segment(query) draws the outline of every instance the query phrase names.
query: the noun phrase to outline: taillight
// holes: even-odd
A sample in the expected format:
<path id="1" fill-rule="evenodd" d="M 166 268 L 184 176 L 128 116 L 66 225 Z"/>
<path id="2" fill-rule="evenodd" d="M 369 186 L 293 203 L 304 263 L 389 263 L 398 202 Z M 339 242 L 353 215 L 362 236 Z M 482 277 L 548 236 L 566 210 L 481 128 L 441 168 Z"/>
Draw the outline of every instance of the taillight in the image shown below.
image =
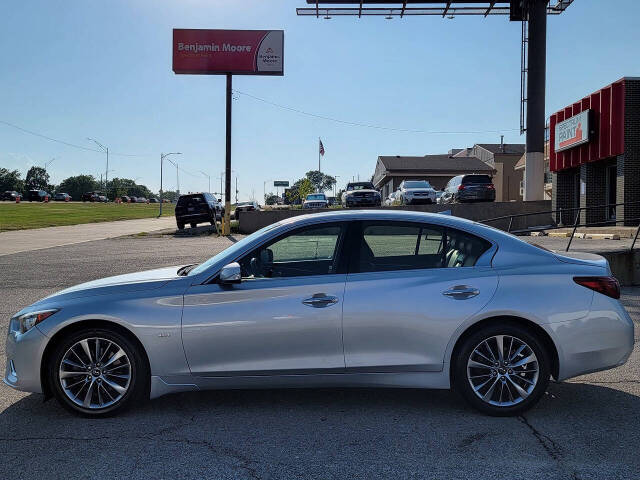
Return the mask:
<path id="1" fill-rule="evenodd" d="M 487 187 L 489 189 L 495 189 L 494 185 L 492 184 L 488 184 Z"/>
<path id="2" fill-rule="evenodd" d="M 465 189 L 465 185 L 461 184 L 458 188 L 458 191 L 461 191 Z"/>
<path id="3" fill-rule="evenodd" d="M 578 284 L 585 287 L 615 299 L 620 299 L 620 286 L 618 282 L 614 277 L 605 276 L 599 277 L 574 277 L 574 281 Z"/>

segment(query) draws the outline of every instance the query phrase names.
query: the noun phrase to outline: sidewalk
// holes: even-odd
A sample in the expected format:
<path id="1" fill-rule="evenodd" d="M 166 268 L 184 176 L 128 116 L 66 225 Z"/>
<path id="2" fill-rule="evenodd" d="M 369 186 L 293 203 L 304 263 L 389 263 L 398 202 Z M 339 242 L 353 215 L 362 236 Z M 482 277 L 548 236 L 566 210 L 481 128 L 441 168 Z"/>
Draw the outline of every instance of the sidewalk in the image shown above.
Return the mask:
<path id="1" fill-rule="evenodd" d="M 149 232 L 167 229 L 176 227 L 175 219 L 172 215 L 167 217 L 117 221 L 54 227 L 35 229 L 0 232 L 0 256 L 60 246 L 135 234 L 142 232 Z"/>

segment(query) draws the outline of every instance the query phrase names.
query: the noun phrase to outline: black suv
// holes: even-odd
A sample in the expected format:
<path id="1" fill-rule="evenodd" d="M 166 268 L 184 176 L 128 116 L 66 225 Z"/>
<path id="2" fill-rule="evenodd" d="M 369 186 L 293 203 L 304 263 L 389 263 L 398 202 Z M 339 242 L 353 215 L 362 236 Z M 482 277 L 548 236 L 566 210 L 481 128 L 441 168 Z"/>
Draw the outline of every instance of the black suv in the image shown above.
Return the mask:
<path id="1" fill-rule="evenodd" d="M 31 190 L 28 192 L 28 196 L 27 198 L 30 202 L 35 201 L 44 202 L 46 198 L 47 199 L 51 199 L 51 197 L 49 193 L 43 190 Z"/>
<path id="2" fill-rule="evenodd" d="M 101 202 L 100 196 L 104 196 L 105 195 L 101 192 L 97 191 L 93 191 L 91 192 L 87 192 L 82 195 L 82 201 L 84 202 L 88 201 L 93 202 Z"/>
<path id="3" fill-rule="evenodd" d="M 342 205 L 347 208 L 365 206 L 381 206 L 382 202 L 381 194 L 376 190 L 372 182 L 350 182 L 342 194 Z"/>
<path id="4" fill-rule="evenodd" d="M 468 202 L 491 202 L 495 201 L 495 188 L 489 175 L 481 174 L 468 174 L 454 177 L 450 180 L 445 188 L 440 200 L 441 204 L 446 204 Z"/>
<path id="5" fill-rule="evenodd" d="M 199 223 L 203 223 L 207 222 L 213 225 L 216 220 L 220 220 L 224 214 L 224 208 L 217 198 L 209 193 L 203 193 L 181 195 L 178 199 L 175 210 L 175 215 L 178 229 L 182 230 L 188 223 L 193 229 Z"/>

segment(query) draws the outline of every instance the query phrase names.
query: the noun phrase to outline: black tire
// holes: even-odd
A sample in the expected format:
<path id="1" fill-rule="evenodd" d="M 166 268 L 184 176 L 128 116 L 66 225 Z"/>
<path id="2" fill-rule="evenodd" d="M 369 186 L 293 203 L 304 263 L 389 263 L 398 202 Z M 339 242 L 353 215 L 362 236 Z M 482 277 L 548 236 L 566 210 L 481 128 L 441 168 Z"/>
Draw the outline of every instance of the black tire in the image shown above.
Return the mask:
<path id="1" fill-rule="evenodd" d="M 184 223 L 177 223 L 177 226 L 178 230 L 183 230 L 185 227 Z"/>
<path id="2" fill-rule="evenodd" d="M 139 351 L 139 347 L 128 337 L 115 330 L 107 328 L 86 328 L 73 332 L 55 346 L 47 361 L 47 377 L 50 389 L 60 404 L 70 412 L 83 416 L 95 418 L 111 416 L 122 412 L 133 405 L 144 403 L 149 397 L 149 390 L 150 374 L 147 362 L 143 353 Z M 60 379 L 60 367 L 64 356 L 70 348 L 83 339 L 92 339 L 95 338 L 106 339 L 124 350 L 130 365 L 130 378 L 127 390 L 116 402 L 103 408 L 86 408 L 73 402 L 64 391 Z"/>
<path id="3" fill-rule="evenodd" d="M 190 227 L 192 228 L 196 228 L 197 227 L 197 223 L 192 223 L 194 222 L 190 223 Z"/>
<path id="4" fill-rule="evenodd" d="M 493 416 L 518 416 L 535 405 L 546 391 L 550 376 L 550 355 L 543 343 L 537 335 L 529 329 L 516 324 L 506 323 L 489 325 L 468 336 L 454 353 L 456 358 L 452 358 L 453 378 L 453 388 L 473 407 L 483 413 Z M 497 335 L 506 335 L 521 340 L 529 346 L 537 358 L 538 376 L 535 386 L 528 396 L 515 405 L 507 406 L 492 405 L 479 397 L 475 392 L 467 375 L 467 364 L 472 353 L 483 341 Z"/>

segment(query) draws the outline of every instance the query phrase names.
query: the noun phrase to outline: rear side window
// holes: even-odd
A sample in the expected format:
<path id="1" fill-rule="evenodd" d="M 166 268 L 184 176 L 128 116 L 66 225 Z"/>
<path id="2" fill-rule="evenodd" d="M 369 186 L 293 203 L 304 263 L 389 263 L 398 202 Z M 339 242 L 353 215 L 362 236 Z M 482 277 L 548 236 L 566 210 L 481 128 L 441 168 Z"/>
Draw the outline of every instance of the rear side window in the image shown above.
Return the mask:
<path id="1" fill-rule="evenodd" d="M 490 176 L 486 175 L 468 175 L 463 178 L 462 184 L 491 184 L 492 180 Z"/>
<path id="2" fill-rule="evenodd" d="M 407 223 L 385 223 L 363 222 L 362 231 L 357 258 L 351 260 L 351 272 L 376 272 L 419 269 L 473 267 L 481 255 L 491 247 L 490 243 L 478 237 L 459 230 L 432 225 Z"/>

